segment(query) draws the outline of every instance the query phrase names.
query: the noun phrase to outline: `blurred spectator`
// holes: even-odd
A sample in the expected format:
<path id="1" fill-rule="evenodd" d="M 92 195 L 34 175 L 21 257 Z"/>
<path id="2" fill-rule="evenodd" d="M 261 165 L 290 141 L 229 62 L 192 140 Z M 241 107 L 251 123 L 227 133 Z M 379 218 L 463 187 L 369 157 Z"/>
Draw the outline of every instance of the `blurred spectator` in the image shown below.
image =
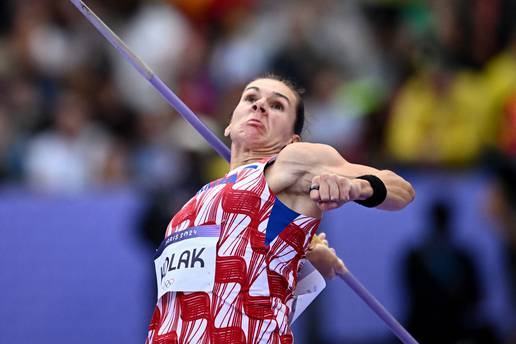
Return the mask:
<path id="1" fill-rule="evenodd" d="M 188 57 L 188 64 L 186 64 L 177 72 L 177 94 L 192 110 L 199 115 L 215 116 L 217 98 L 217 94 L 213 80 L 211 78 L 209 68 L 209 59 L 211 46 L 207 38 L 198 31 L 193 31 L 190 37 L 190 40 L 184 54 Z"/>
<path id="2" fill-rule="evenodd" d="M 100 167 L 100 171 L 98 177 L 98 182 L 103 186 L 120 186 L 127 185 L 130 181 L 130 173 L 129 162 L 130 156 L 126 146 L 123 143 L 115 141 L 107 146 L 104 158 Z"/>
<path id="3" fill-rule="evenodd" d="M 144 114 L 138 116 L 137 132 L 138 138 L 136 146 L 134 147 L 132 164 L 134 173 L 134 180 L 144 191 L 153 192 L 161 190 L 171 190 L 172 187 L 186 180 L 188 175 L 184 171 L 188 164 L 183 151 L 179 150 L 177 146 L 173 144 L 173 140 L 168 136 L 168 128 L 170 128 L 172 120 L 168 113 L 157 113 L 155 114 Z"/>
<path id="4" fill-rule="evenodd" d="M 107 144 L 103 134 L 95 128 L 90 121 L 89 109 L 82 99 L 79 94 L 68 91 L 60 96 L 56 105 L 54 122 L 52 127 L 43 133 L 36 136 L 28 142 L 28 151 L 25 164 L 27 182 L 35 189 L 52 192 L 75 192 L 84 191 L 96 182 L 106 158 Z"/>
<path id="5" fill-rule="evenodd" d="M 515 9 L 509 2 L 500 0 L 490 4 L 489 10 L 482 11 L 487 2 L 480 0 L 474 2 L 473 12 L 466 11 L 464 7 L 472 5 L 462 0 L 448 1 L 439 0 L 431 2 L 436 21 L 438 44 L 432 56 L 427 56 L 401 88 L 393 103 L 392 112 L 387 127 L 386 147 L 395 160 L 406 163 L 418 163 L 444 165 L 465 165 L 476 163 L 484 149 L 499 140 L 500 131 L 499 124 L 501 120 L 504 106 L 509 100 L 509 96 L 516 90 L 516 66 L 512 47 L 498 55 L 509 40 L 511 29 L 504 10 Z M 485 29 L 496 39 L 489 41 L 483 39 L 474 39 L 479 35 L 483 37 L 486 33 L 478 29 L 479 22 L 486 23 Z"/>
<path id="6" fill-rule="evenodd" d="M 494 55 L 498 53 L 506 44 L 511 32 L 511 28 L 514 24 L 515 4 L 512 0 L 435 0 L 430 1 L 436 23 L 436 31 L 440 46 L 448 63 L 457 66 L 481 67 Z"/>
<path id="7" fill-rule="evenodd" d="M 407 163 L 460 164 L 470 163 L 478 156 L 483 145 L 494 139 L 493 120 L 488 111 L 488 102 L 485 98 L 486 91 L 481 82 L 480 76 L 468 71 L 454 71 L 442 66 L 436 65 L 429 68 L 425 68 L 406 82 L 394 104 L 387 130 L 387 145 L 389 152 L 396 160 Z"/>
<path id="8" fill-rule="evenodd" d="M 184 53 L 191 34 L 191 30 L 185 18 L 175 8 L 154 2 L 143 2 L 136 14 L 124 26 L 120 33 L 121 37 L 142 60 L 146 62 L 165 83 L 172 86 L 178 72 L 188 60 Z M 157 93 L 133 68 L 130 64 L 123 60 L 115 50 L 110 50 L 114 68 L 116 84 L 124 101 L 137 111 L 144 112 L 164 111 L 168 106 Z"/>
<path id="9" fill-rule="evenodd" d="M 289 26 L 284 6 L 280 5 L 274 12 L 267 12 L 267 9 L 260 9 L 261 16 L 251 16 L 237 25 L 226 25 L 217 41 L 213 42 L 213 52 L 209 59 L 211 76 L 218 87 L 225 89 L 235 88 L 245 83 L 250 79 L 266 71 L 270 57 L 279 47 L 284 39 Z"/>
<path id="10" fill-rule="evenodd" d="M 499 124 L 502 117 L 504 103 L 508 103 L 510 95 L 516 88 L 516 65 L 509 51 L 493 60 L 483 70 L 476 72 L 469 70 L 454 70 L 442 65 L 424 67 L 403 86 L 398 97 L 395 101 L 387 131 L 387 146 L 389 151 L 396 160 L 409 163 L 424 163 L 462 165 L 475 162 L 486 147 L 495 143 L 499 134 Z"/>
<path id="11" fill-rule="evenodd" d="M 94 101 L 92 105 L 94 112 L 94 120 L 105 128 L 110 135 L 129 146 L 133 145 L 137 139 L 136 133 L 137 129 L 137 113 L 131 110 L 127 104 L 122 101 L 119 91 L 110 75 L 107 75 L 101 82 L 94 93 Z"/>
<path id="12" fill-rule="evenodd" d="M 345 156 L 350 158 L 357 142 L 360 142 L 360 138 L 363 128 L 363 113 L 355 107 L 343 93 L 346 87 L 351 88 L 340 74 L 338 70 L 329 66 L 321 67 L 315 74 L 311 86 L 312 91 L 306 102 L 306 107 L 309 114 L 313 114 L 314 118 L 312 123 L 304 138 L 309 141 L 318 142 L 329 144 L 345 154 Z"/>
<path id="13" fill-rule="evenodd" d="M 482 296 L 482 288 L 479 283 L 478 275 L 471 256 L 462 248 L 453 243 L 452 232 L 453 210 L 447 202 L 436 201 L 429 209 L 428 237 L 420 246 L 412 249 L 403 260 L 404 275 L 408 292 L 409 306 L 408 329 L 421 344 L 448 344 L 465 342 L 470 343 L 481 343 L 490 344 L 497 342 L 491 330 L 482 323 L 478 309 Z"/>

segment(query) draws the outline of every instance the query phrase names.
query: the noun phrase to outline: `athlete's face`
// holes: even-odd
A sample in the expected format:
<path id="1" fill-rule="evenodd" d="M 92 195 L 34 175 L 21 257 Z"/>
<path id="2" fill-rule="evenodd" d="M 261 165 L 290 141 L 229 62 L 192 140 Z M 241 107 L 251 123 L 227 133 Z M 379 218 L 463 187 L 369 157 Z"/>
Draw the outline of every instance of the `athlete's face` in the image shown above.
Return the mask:
<path id="1" fill-rule="evenodd" d="M 247 85 L 238 104 L 233 113 L 231 121 L 225 131 L 225 136 L 230 136 L 233 142 L 243 145 L 248 149 L 261 150 L 271 150 L 278 151 L 288 144 L 299 140 L 299 136 L 293 133 L 293 129 L 296 113 L 295 114 L 297 100 L 295 95 L 290 88 L 278 80 L 270 79 L 258 79 Z"/>

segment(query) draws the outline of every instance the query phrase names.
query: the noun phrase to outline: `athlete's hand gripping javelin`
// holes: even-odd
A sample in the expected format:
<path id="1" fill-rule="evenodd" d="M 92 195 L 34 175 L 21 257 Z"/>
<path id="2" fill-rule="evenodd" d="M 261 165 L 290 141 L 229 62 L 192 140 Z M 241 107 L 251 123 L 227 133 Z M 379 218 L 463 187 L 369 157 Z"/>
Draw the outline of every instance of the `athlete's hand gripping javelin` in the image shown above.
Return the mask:
<path id="1" fill-rule="evenodd" d="M 341 275 L 347 272 L 347 270 L 342 260 L 337 255 L 334 249 L 330 247 L 325 233 L 321 233 L 317 235 L 314 235 L 310 244 L 307 254 L 307 258 L 310 262 L 319 272 L 325 279 L 333 279 L 337 274 Z"/>

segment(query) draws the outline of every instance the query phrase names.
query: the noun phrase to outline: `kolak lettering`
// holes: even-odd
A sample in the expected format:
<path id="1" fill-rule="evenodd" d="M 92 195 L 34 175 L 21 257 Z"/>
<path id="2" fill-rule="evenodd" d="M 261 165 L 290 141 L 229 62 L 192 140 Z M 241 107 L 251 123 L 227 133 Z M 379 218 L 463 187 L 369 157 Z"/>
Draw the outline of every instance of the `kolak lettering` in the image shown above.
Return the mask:
<path id="1" fill-rule="evenodd" d="M 197 262 L 199 267 L 204 269 L 205 263 L 203 257 L 201 256 L 205 250 L 205 246 L 200 249 L 195 248 L 192 250 L 188 249 L 184 251 L 179 254 L 179 258 L 176 266 L 175 262 L 175 258 L 176 254 L 172 253 L 170 257 L 166 257 L 161 268 L 161 282 L 167 273 L 176 270 L 194 268 Z"/>

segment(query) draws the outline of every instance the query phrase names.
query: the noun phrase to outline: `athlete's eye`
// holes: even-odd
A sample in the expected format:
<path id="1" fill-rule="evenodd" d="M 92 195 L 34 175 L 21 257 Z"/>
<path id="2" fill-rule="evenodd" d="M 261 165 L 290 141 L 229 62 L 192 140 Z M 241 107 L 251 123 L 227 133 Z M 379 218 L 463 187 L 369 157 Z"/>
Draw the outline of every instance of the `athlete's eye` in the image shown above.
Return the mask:
<path id="1" fill-rule="evenodd" d="M 271 105 L 272 108 L 279 111 L 283 111 L 284 109 L 284 107 L 282 103 L 280 102 L 273 102 Z"/>
<path id="2" fill-rule="evenodd" d="M 256 101 L 256 96 L 253 94 L 249 94 L 244 97 L 244 101 L 248 102 L 252 102 Z"/>

